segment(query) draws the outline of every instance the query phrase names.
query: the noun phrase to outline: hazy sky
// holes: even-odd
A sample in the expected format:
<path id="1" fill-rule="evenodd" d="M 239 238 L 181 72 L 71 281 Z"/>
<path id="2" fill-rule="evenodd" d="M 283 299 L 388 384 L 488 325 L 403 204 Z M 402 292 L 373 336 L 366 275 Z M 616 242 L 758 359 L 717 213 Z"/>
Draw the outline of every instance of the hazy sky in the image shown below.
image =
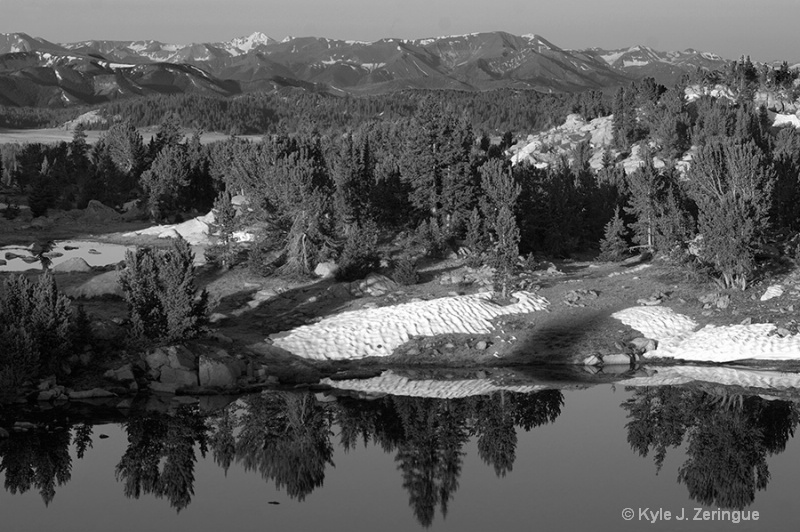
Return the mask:
<path id="1" fill-rule="evenodd" d="M 800 62 L 800 0 L 397 0 L 0 0 L 0 33 L 23 32 L 55 42 L 68 42 L 90 39 L 151 39 L 179 43 L 219 41 L 260 31 L 276 39 L 288 36 L 314 36 L 371 41 L 386 37 L 416 38 L 486 31 L 503 30 L 514 34 L 537 33 L 563 48 L 601 47 L 612 48 L 642 44 L 663 50 L 692 48 L 715 52 L 729 59 L 748 53 L 755 60 L 785 59 Z"/>

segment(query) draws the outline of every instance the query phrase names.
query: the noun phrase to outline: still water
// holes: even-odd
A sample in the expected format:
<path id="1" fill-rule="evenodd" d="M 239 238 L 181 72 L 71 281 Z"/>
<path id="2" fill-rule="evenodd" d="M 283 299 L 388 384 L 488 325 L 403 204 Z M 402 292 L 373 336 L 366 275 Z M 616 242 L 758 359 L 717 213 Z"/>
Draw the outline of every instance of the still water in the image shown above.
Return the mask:
<path id="1" fill-rule="evenodd" d="M 367 399 L 306 393 L 272 392 L 246 397 L 206 413 L 190 406 L 141 413 L 125 418 L 105 412 L 105 424 L 94 424 L 78 412 L 36 414 L 35 423 L 49 423 L 49 431 L 18 432 L 0 443 L 0 531 L 274 531 L 547 530 L 788 530 L 800 526 L 796 500 L 800 489 L 800 448 L 793 435 L 799 418 L 796 403 L 705 386 L 626 388 L 605 384 L 582 389 L 556 389 L 527 394 L 504 392 L 452 400 L 386 396 Z M 713 521 L 695 521 L 696 508 L 744 510 Z M 758 521 L 733 523 L 734 515 L 751 516 L 759 511 Z M 626 507 L 635 511 L 629 522 L 621 516 Z"/>

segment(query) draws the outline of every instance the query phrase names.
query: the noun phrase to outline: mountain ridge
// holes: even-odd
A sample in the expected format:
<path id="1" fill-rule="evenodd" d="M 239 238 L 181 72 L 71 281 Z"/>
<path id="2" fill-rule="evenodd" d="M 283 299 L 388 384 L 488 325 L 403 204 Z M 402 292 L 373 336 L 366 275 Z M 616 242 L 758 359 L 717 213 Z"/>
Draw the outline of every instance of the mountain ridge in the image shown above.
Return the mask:
<path id="1" fill-rule="evenodd" d="M 595 91 L 626 84 L 648 76 L 663 84 L 673 84 L 682 74 L 700 68 L 720 68 L 728 62 L 715 54 L 688 49 L 682 52 L 659 52 L 643 46 L 612 50 L 597 48 L 574 50 L 563 49 L 534 32 L 520 36 L 500 31 L 419 39 L 384 38 L 373 42 L 350 41 L 317 37 L 287 37 L 280 42 L 260 32 L 219 42 L 176 44 L 152 40 L 90 40 L 58 44 L 23 33 L 0 34 L 0 102 L 9 105 L 52 106 L 90 103 L 157 93 L 196 92 L 227 96 L 290 85 L 336 94 L 372 94 L 410 88 L 478 90 L 510 88 L 552 92 Z"/>

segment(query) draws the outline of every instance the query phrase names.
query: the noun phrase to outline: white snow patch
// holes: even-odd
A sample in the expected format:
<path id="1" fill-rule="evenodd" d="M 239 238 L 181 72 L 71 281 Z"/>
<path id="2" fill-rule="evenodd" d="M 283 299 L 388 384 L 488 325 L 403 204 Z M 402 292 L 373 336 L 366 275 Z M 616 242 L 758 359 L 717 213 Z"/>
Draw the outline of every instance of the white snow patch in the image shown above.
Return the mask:
<path id="1" fill-rule="evenodd" d="M 763 295 L 761 296 L 760 301 L 767 301 L 771 299 L 779 297 L 783 294 L 784 290 L 781 285 L 770 285 L 767 289 Z"/>
<path id="2" fill-rule="evenodd" d="M 397 396 L 417 397 L 447 399 L 456 399 L 489 394 L 499 391 L 509 391 L 519 393 L 531 393 L 547 389 L 543 385 L 498 385 L 488 379 L 466 379 L 452 380 L 412 379 L 395 373 L 390 370 L 383 372 L 380 376 L 369 379 L 359 379 L 335 381 L 325 378 L 321 382 L 335 388 L 373 394 L 387 394 Z"/>
<path id="3" fill-rule="evenodd" d="M 491 294 L 485 293 L 436 299 L 384 307 L 346 312 L 326 318 L 314 324 L 299 327 L 292 330 L 271 335 L 274 345 L 287 350 L 300 357 L 312 359 L 357 359 L 372 356 L 388 356 L 398 347 L 414 336 L 432 336 L 451 333 L 486 334 L 494 328 L 490 320 L 499 316 L 545 310 L 549 304 L 545 299 L 528 292 L 516 292 L 512 294 L 518 301 L 512 305 L 500 306 L 489 300 Z"/>
<path id="4" fill-rule="evenodd" d="M 800 360 L 800 334 L 783 337 L 772 334 L 777 329 L 774 324 L 758 324 L 721 326 L 707 325 L 696 332 L 697 323 L 690 318 L 676 313 L 665 307 L 633 307 L 611 315 L 627 325 L 641 332 L 647 337 L 658 341 L 657 349 L 645 353 L 645 357 L 671 358 L 692 361 L 717 362 L 730 362 L 747 359 L 768 360 Z"/>
<path id="5" fill-rule="evenodd" d="M 210 225 L 214 223 L 215 219 L 214 211 L 210 211 L 209 213 L 203 216 L 197 217 L 179 224 L 158 225 L 144 229 L 123 234 L 123 236 L 130 237 L 144 235 L 156 236 L 159 238 L 175 238 L 179 235 L 185 239 L 189 244 L 196 245 L 206 245 L 211 243 L 214 237 L 210 233 Z M 252 234 L 240 231 L 233 234 L 234 240 L 241 242 L 250 241 L 254 238 Z"/>
<path id="6" fill-rule="evenodd" d="M 794 114 L 782 114 L 776 113 L 774 118 L 773 125 L 775 127 L 790 125 L 796 128 L 800 128 L 800 117 Z"/>
<path id="7" fill-rule="evenodd" d="M 645 66 L 649 64 L 650 63 L 649 61 L 631 60 L 624 60 L 623 62 L 623 66 L 627 68 L 627 67 L 638 66 Z"/>

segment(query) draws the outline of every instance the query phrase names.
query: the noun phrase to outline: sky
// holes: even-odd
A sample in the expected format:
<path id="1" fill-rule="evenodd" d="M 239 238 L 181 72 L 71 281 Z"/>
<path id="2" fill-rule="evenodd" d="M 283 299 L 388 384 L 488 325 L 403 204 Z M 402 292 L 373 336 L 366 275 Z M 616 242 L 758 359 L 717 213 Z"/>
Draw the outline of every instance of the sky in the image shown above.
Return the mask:
<path id="1" fill-rule="evenodd" d="M 682 50 L 688 48 L 714 52 L 730 60 L 747 54 L 757 61 L 787 60 L 800 62 L 800 0 L 317 0 L 0 0 L 0 33 L 23 32 L 55 42 L 72 42 L 91 39 L 135 40 L 148 39 L 177 43 L 222 41 L 259 31 L 279 40 L 288 35 L 371 41 L 386 37 L 417 38 L 500 30 L 515 34 L 537 33 L 561 48 L 573 49 L 591 47 L 618 48 L 642 44 L 661 50 Z"/>

